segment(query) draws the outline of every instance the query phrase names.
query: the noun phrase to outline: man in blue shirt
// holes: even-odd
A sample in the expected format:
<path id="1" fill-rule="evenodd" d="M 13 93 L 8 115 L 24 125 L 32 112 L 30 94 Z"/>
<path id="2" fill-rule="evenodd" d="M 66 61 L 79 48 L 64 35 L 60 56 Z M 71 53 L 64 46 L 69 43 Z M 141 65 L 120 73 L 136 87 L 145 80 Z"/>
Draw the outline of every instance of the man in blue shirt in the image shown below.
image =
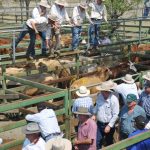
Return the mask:
<path id="1" fill-rule="evenodd" d="M 146 129 L 144 129 L 146 124 L 147 124 L 146 118 L 140 115 L 141 116 L 137 116 L 135 119 L 135 128 L 137 128 L 137 130 L 130 134 L 129 133 L 129 137 L 131 137 L 144 132 L 149 131 Z M 137 143 L 127 148 L 127 150 L 149 150 L 150 146 L 150 138 L 148 139 L 147 139 L 143 141 Z"/>
<path id="2" fill-rule="evenodd" d="M 132 94 L 128 94 L 126 99 L 127 103 L 128 104 L 124 105 L 120 112 L 120 137 L 122 140 L 128 138 L 128 135 L 132 133 L 132 132 L 136 130 L 134 126 L 135 120 L 134 118 L 140 115 L 141 115 L 146 118 L 146 116 L 145 112 L 143 108 L 137 105 L 137 99 L 136 95 Z"/>

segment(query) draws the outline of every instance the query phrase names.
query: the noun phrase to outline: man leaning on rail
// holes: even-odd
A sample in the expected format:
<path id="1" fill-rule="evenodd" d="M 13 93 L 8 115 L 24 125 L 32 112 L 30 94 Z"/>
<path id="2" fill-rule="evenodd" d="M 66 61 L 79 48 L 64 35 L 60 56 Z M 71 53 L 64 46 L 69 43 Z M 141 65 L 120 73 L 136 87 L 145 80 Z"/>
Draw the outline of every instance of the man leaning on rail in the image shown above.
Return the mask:
<path id="1" fill-rule="evenodd" d="M 46 19 L 46 17 L 39 17 L 35 19 L 28 19 L 24 25 L 23 24 L 23 29 L 20 33 L 17 39 L 16 39 L 14 44 L 15 48 L 16 48 L 20 41 L 24 38 L 27 33 L 29 33 L 30 39 L 29 46 L 28 46 L 26 54 L 27 58 L 28 59 L 33 60 L 35 57 L 35 46 L 36 34 L 40 34 L 38 33 L 41 32 L 46 31 L 46 39 L 49 39 L 51 34 L 51 26 L 52 28 L 54 23 L 55 25 L 55 21 L 56 23 L 58 19 L 56 15 L 52 14 L 49 14 Z M 13 42 L 12 45 L 11 47 L 13 47 Z"/>
<path id="2" fill-rule="evenodd" d="M 72 146 L 71 147 L 71 142 L 68 140 L 63 138 L 62 139 L 63 135 L 58 124 L 58 122 L 54 111 L 52 110 L 54 109 L 48 109 L 44 102 L 42 103 L 40 103 L 37 105 L 38 113 L 34 114 L 30 114 L 26 115 L 25 119 L 28 121 L 36 122 L 39 126 L 41 130 L 41 133 L 42 137 L 46 142 L 45 149 L 48 150 L 58 149 L 67 150 L 71 150 Z"/>

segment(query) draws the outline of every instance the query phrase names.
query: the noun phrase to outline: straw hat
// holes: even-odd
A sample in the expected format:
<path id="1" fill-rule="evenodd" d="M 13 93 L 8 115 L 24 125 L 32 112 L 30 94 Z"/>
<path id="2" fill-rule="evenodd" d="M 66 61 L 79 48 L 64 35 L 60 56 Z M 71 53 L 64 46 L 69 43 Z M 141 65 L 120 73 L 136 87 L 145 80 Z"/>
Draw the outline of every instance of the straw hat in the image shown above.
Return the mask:
<path id="1" fill-rule="evenodd" d="M 143 79 L 149 80 L 150 82 L 150 72 L 147 72 L 144 76 L 143 74 Z"/>
<path id="2" fill-rule="evenodd" d="M 48 0 L 41 0 L 38 4 L 38 5 L 48 8 L 50 8 L 50 6 L 47 1 Z"/>
<path id="3" fill-rule="evenodd" d="M 78 111 L 74 112 L 74 114 L 85 115 L 92 115 L 88 110 L 88 108 L 84 107 L 80 107 L 79 106 Z"/>
<path id="4" fill-rule="evenodd" d="M 64 0 L 56 0 L 55 3 L 56 4 L 64 6 L 68 6 L 67 2 Z"/>
<path id="5" fill-rule="evenodd" d="M 117 85 L 116 83 L 115 83 L 111 80 L 104 82 L 99 86 L 96 87 L 97 90 L 103 91 L 107 91 L 112 92 L 112 89 L 115 89 Z"/>
<path id="6" fill-rule="evenodd" d="M 133 80 L 132 75 L 128 74 L 126 74 L 125 77 L 122 78 L 123 81 L 127 83 L 132 84 L 134 83 L 134 78 Z"/>
<path id="7" fill-rule="evenodd" d="M 88 8 L 87 3 L 83 2 L 82 2 L 78 5 L 84 9 L 87 9 Z"/>
<path id="8" fill-rule="evenodd" d="M 89 90 L 84 86 L 80 86 L 79 90 L 75 92 L 77 93 L 76 94 L 80 97 L 88 96 L 90 94 L 90 90 Z"/>
<path id="9" fill-rule="evenodd" d="M 58 21 L 60 19 L 54 14 L 49 14 L 47 15 L 48 19 L 49 19 L 53 21 Z"/>
<path id="10" fill-rule="evenodd" d="M 23 133 L 25 134 L 29 134 L 40 133 L 41 132 L 40 129 L 39 125 L 36 123 L 28 123 L 22 130 Z"/>

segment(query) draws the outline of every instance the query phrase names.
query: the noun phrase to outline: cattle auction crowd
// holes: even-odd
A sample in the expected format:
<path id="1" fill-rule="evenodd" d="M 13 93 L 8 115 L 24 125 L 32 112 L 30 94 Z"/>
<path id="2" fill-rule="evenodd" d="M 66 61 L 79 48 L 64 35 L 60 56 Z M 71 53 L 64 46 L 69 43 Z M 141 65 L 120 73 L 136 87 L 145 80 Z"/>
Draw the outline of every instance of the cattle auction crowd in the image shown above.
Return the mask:
<path id="1" fill-rule="evenodd" d="M 150 72 L 147 72 L 143 77 L 143 84 L 140 88 L 136 85 L 135 81 L 130 74 L 126 74 L 122 79 L 122 83 L 118 84 L 111 80 L 103 82 L 95 88 L 99 91 L 96 97 L 96 102 L 95 104 L 92 98 L 92 95 L 90 95 L 90 91 L 86 86 L 81 86 L 76 92 L 77 97 L 74 101 L 72 107 L 73 118 L 78 120 L 78 125 L 76 126 L 73 125 L 76 132 L 76 135 L 72 142 L 67 139 L 63 137 L 64 135 L 59 126 L 56 115 L 53 109 L 47 107 L 44 102 L 38 103 L 37 107 L 38 113 L 34 114 L 28 114 L 25 118 L 28 122 L 26 126 L 22 130 L 26 137 L 22 147 L 22 150 L 83 150 L 98 150 L 105 146 L 108 146 L 114 143 L 114 134 L 116 133 L 118 137 L 117 141 L 120 141 L 148 131 L 150 130 Z M 125 149 L 129 150 L 149 150 L 150 144 L 150 139 L 147 139 L 130 146 Z"/>
<path id="2" fill-rule="evenodd" d="M 53 109 L 47 107 L 45 103 L 40 103 L 37 105 L 38 113 L 26 115 L 27 124 L 22 130 L 26 137 L 21 150 L 98 150 L 105 146 L 108 146 L 114 143 L 114 134 L 117 134 L 117 141 L 123 140 L 141 133 L 147 132 L 150 128 L 150 72 L 148 72 L 142 77 L 144 82 L 140 87 L 136 85 L 135 81 L 132 76 L 133 75 L 127 74 L 121 78 L 122 83 L 118 84 L 111 80 L 106 81 L 95 88 L 99 91 L 96 97 L 96 104 L 90 94 L 90 90 L 85 86 L 81 86 L 76 92 L 77 98 L 74 100 L 72 108 L 73 117 L 78 120 L 78 125 L 73 128 L 76 132 L 76 137 L 71 141 L 65 138 L 64 139 L 64 134 L 61 130 L 55 113 Z M 31 60 L 35 59 L 35 48 L 36 34 L 40 35 L 42 42 L 42 55 L 47 56 L 52 54 L 56 51 L 60 49 L 61 35 L 61 29 L 65 21 L 70 28 L 71 26 L 72 37 L 71 50 L 75 51 L 81 42 L 85 43 L 81 38 L 82 27 L 85 17 L 89 23 L 89 41 L 90 45 L 89 49 L 96 49 L 101 44 L 107 44 L 112 42 L 104 35 L 101 39 L 99 35 L 100 29 L 100 25 L 103 20 L 107 22 L 107 11 L 105 6 L 103 3 L 104 0 L 96 0 L 90 3 L 82 2 L 77 6 L 73 8 L 72 18 L 70 19 L 66 10 L 67 3 L 63 0 L 56 0 L 51 7 L 46 0 L 42 0 L 37 4 L 39 5 L 32 10 L 32 18 L 29 19 L 24 23 L 23 28 L 15 42 L 10 46 L 13 51 L 28 32 L 30 39 L 29 45 L 26 53 L 26 57 Z M 128 147 L 127 150 L 150 150 L 150 138 L 137 143 Z"/>

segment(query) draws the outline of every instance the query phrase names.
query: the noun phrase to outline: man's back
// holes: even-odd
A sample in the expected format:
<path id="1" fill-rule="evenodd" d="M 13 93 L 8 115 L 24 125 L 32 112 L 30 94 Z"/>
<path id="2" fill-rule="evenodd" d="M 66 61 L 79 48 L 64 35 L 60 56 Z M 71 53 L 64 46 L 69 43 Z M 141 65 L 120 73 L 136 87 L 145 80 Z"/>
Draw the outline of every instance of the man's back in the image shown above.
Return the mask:
<path id="1" fill-rule="evenodd" d="M 61 132 L 58 123 L 55 113 L 52 109 L 45 109 L 43 110 L 39 113 L 31 115 L 27 115 L 26 118 L 26 120 L 36 122 L 38 123 L 42 131 L 42 136 L 46 137 L 47 136 L 50 134 L 55 133 L 59 133 Z"/>

